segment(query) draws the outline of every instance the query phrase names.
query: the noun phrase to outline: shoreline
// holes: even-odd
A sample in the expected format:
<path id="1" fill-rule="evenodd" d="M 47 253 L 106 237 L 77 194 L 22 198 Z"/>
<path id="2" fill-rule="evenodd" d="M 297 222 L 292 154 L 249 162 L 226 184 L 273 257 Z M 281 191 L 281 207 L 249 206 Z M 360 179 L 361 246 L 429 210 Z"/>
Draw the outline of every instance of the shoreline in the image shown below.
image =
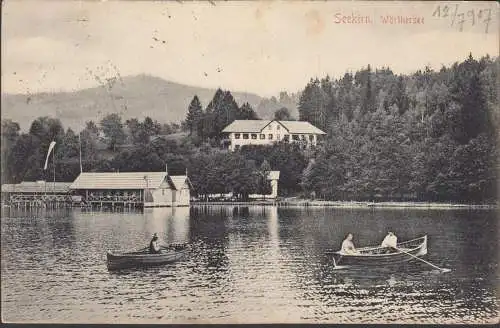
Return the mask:
<path id="1" fill-rule="evenodd" d="M 369 209 L 374 208 L 399 208 L 404 209 L 408 208 L 415 209 L 484 209 L 491 210 L 498 209 L 498 204 L 460 204 L 448 203 L 426 202 L 369 202 L 347 201 L 335 201 L 313 200 L 281 200 L 277 201 L 269 200 L 256 200 L 254 201 L 237 201 L 233 202 L 229 201 L 191 201 L 190 205 L 195 206 L 225 205 L 230 206 L 247 206 L 251 205 L 258 206 L 298 207 L 325 207 L 358 209 L 363 208 Z"/>

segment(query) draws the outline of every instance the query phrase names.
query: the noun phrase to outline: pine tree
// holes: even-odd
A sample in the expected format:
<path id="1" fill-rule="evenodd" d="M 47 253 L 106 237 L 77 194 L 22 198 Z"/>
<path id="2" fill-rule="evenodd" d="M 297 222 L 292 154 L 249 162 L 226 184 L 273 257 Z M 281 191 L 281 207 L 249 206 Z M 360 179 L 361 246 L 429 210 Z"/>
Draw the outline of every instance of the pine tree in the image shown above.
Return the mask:
<path id="1" fill-rule="evenodd" d="M 258 117 L 256 113 L 248 102 L 245 102 L 239 109 L 238 115 L 237 115 L 236 119 L 245 120 L 256 120 L 259 118 Z"/>
<path id="2" fill-rule="evenodd" d="M 193 132 L 199 133 L 200 131 L 201 124 L 200 124 L 203 118 L 203 113 L 202 106 L 197 95 L 195 95 L 192 100 L 188 108 L 188 111 L 186 117 L 186 124 L 189 130 L 189 134 L 192 135 Z"/>
<path id="3" fill-rule="evenodd" d="M 218 88 L 212 100 L 207 107 L 204 123 L 204 134 L 210 138 L 219 139 L 221 135 L 221 131 L 229 124 L 236 119 L 239 109 L 238 105 L 229 91 L 223 91 Z"/>

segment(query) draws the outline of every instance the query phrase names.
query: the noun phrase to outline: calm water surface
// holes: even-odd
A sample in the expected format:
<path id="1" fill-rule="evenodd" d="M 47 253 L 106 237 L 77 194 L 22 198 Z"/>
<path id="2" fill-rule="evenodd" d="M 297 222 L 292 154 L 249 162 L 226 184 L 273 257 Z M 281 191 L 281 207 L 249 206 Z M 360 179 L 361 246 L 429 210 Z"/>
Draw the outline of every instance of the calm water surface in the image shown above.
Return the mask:
<path id="1" fill-rule="evenodd" d="M 4 210 L 1 221 L 1 307 L 3 320 L 9 322 L 98 322 L 102 323 L 149 322 L 159 323 L 208 322 L 294 322 L 379 323 L 383 322 L 440 323 L 495 323 L 498 319 L 498 305 L 496 294 L 498 283 L 498 223 L 495 211 L 341 209 L 214 206 L 170 209 L 152 209 L 137 213 L 83 212 L 76 210 L 25 212 L 17 210 Z M 388 230 L 394 231 L 402 241 L 425 234 L 429 236 L 429 253 L 425 259 L 439 266 L 452 269 L 450 273 L 441 273 L 424 263 L 411 263 L 399 268 L 385 268 L 333 270 L 331 251 L 338 249 L 345 235 L 352 231 L 357 246 L 380 243 Z M 191 251 L 186 259 L 173 264 L 149 269 L 108 272 L 105 261 L 106 250 L 128 250 L 146 247 L 153 232 L 158 232 L 164 242 L 188 242 L 192 244 Z"/>

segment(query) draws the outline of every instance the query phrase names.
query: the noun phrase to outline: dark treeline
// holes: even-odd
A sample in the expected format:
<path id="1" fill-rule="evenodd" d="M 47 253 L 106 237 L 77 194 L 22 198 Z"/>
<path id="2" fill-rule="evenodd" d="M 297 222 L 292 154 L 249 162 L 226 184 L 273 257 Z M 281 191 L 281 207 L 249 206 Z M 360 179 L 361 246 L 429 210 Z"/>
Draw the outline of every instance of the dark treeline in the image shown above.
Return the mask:
<path id="1" fill-rule="evenodd" d="M 499 122 L 497 72 L 499 61 L 487 57 L 476 60 L 471 56 L 463 62 L 435 71 L 428 68 L 410 75 L 396 75 L 388 68 L 372 71 L 370 66 L 353 74 L 349 73 L 336 80 L 330 78 L 312 79 L 301 93 L 299 104 L 300 120 L 306 120 L 327 132 L 327 137 L 318 148 L 305 151 L 296 145 L 283 143 L 272 146 L 245 146 L 233 154 L 222 149 L 220 131 L 235 119 L 258 119 L 256 114 L 249 104 L 238 105 L 229 91 L 217 90 L 212 100 L 204 109 L 196 95 L 187 109 L 186 120 L 180 124 L 162 124 L 150 118 L 122 120 L 119 114 L 109 114 L 99 122 L 88 121 L 80 133 L 64 129 L 59 119 L 40 117 L 33 121 L 28 132 L 22 133 L 17 122 L 2 119 L 2 184 L 43 179 L 52 180 L 53 162 L 51 158 L 47 172 L 42 169 L 50 141 L 57 141 L 55 156 L 57 181 L 73 181 L 80 172 L 79 149 L 81 141 L 83 171 L 161 171 L 168 164 L 169 174 L 184 174 L 187 170 L 195 189 L 193 193 L 203 198 L 209 194 L 232 192 L 243 200 L 251 193 L 269 192 L 270 185 L 265 181 L 266 171 L 280 170 L 279 191 L 280 195 L 301 195 L 314 198 L 338 200 L 396 200 L 482 202 L 496 201 L 497 172 L 496 127 Z M 276 119 L 292 119 L 287 108 L 280 108 L 275 114 Z"/>
<path id="2" fill-rule="evenodd" d="M 328 140 L 310 163 L 303 175 L 304 189 L 314 191 L 317 196 L 328 199 L 409 200 L 473 202 L 494 201 L 496 197 L 497 166 L 496 133 L 495 128 L 499 122 L 497 73 L 499 61 L 485 57 L 477 61 L 470 56 L 466 60 L 435 72 L 427 68 L 410 76 L 396 75 L 388 68 L 372 71 L 370 66 L 353 74 L 346 74 L 340 79 L 332 80 L 328 77 L 310 81 L 301 96 L 299 105 L 300 119 L 309 121 L 327 132 Z"/>

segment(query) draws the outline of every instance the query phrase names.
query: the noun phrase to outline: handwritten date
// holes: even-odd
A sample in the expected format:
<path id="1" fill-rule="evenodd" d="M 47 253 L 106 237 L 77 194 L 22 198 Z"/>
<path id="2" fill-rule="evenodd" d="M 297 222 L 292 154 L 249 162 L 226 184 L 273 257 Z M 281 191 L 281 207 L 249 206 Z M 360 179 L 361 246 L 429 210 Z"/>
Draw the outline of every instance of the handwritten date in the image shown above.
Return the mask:
<path id="1" fill-rule="evenodd" d="M 452 5 L 438 5 L 431 16 L 441 18 L 448 18 L 450 21 L 450 26 L 454 27 L 455 26 L 460 30 L 458 31 L 463 31 L 465 25 L 466 27 L 469 23 L 471 27 L 478 25 L 484 25 L 485 33 L 488 33 L 489 26 L 492 19 L 492 9 L 490 8 L 462 10 L 459 3 Z"/>

